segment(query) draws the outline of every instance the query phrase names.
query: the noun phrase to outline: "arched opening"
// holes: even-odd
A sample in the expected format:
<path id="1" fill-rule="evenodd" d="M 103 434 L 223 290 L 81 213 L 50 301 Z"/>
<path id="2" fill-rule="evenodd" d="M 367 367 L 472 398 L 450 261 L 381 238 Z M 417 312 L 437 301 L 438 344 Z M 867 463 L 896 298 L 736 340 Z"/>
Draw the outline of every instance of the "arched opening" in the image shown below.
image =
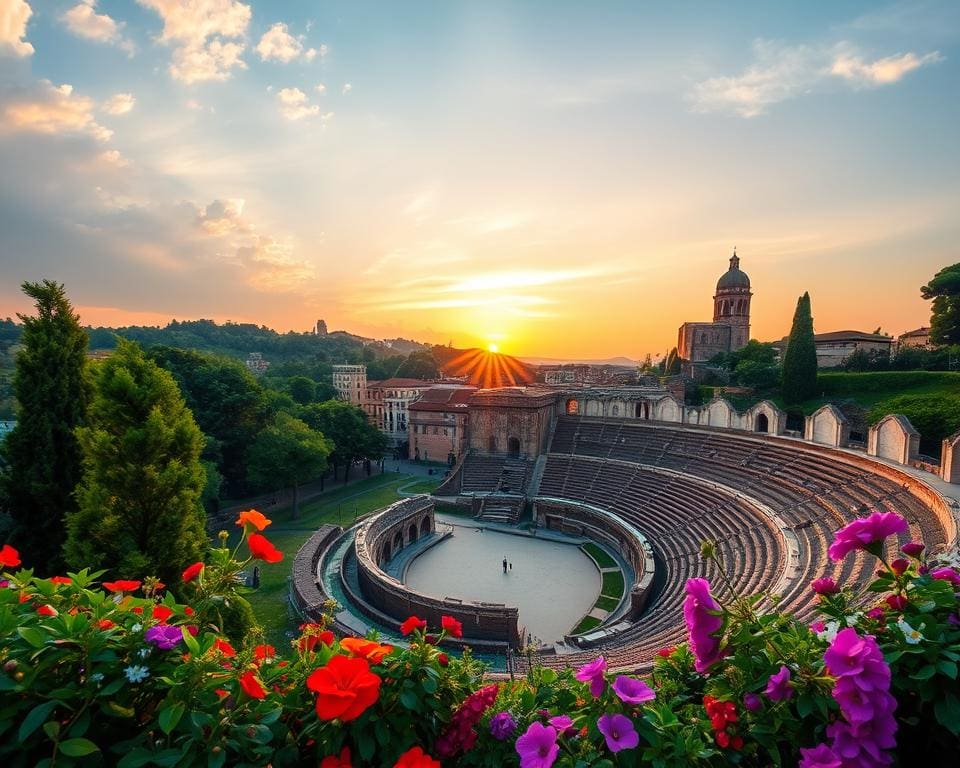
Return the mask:
<path id="1" fill-rule="evenodd" d="M 574 399 L 569 399 L 566 404 L 566 413 L 569 415 L 574 415 L 578 413 L 578 401 Z"/>
<path id="2" fill-rule="evenodd" d="M 420 536 L 422 537 L 430 533 L 431 528 L 430 523 L 429 517 L 424 517 L 421 523 L 420 528 Z"/>
<path id="3" fill-rule="evenodd" d="M 392 557 L 392 552 L 391 547 L 389 542 L 384 545 L 382 552 L 382 558 L 381 562 L 389 562 Z"/>
<path id="4" fill-rule="evenodd" d="M 644 412 L 644 404 L 639 402 L 635 403 L 635 418 L 645 418 L 643 414 Z"/>
<path id="5" fill-rule="evenodd" d="M 412 523 L 408 529 L 408 544 L 414 543 L 418 538 L 418 532 L 416 524 Z"/>
<path id="6" fill-rule="evenodd" d="M 395 535 L 393 539 L 393 549 L 398 552 L 403 546 L 403 540 L 402 531 L 398 531 Z"/>
<path id="7" fill-rule="evenodd" d="M 507 444 L 508 450 L 508 455 L 513 458 L 519 457 L 520 452 L 520 442 L 518 438 L 514 437 L 510 437 Z"/>
<path id="8" fill-rule="evenodd" d="M 611 411 L 611 415 L 615 417 L 619 416 L 619 405 L 615 404 L 612 407 Z"/>
<path id="9" fill-rule="evenodd" d="M 497 449 L 497 443 L 495 434 L 488 437 L 488 453 L 496 453 Z"/>
<path id="10" fill-rule="evenodd" d="M 769 431 L 769 421 L 767 416 L 765 413 L 761 413 L 757 416 L 756 429 L 757 432 L 768 433 Z"/>

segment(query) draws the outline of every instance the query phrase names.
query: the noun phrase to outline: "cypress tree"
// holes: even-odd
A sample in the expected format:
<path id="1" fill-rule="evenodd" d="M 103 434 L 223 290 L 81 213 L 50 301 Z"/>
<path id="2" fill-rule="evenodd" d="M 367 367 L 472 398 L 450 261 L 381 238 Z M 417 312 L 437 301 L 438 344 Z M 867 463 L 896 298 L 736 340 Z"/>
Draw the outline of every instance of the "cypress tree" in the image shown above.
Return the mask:
<path id="1" fill-rule="evenodd" d="M 782 393 L 785 403 L 794 404 L 802 402 L 815 396 L 817 389 L 817 362 L 809 293 L 805 292 L 798 301 L 789 338 L 784 356 L 782 370 Z"/>
<path id="2" fill-rule="evenodd" d="M 120 339 L 115 354 L 95 367 L 95 392 L 87 423 L 77 433 L 82 452 L 84 473 L 77 493 L 78 509 L 68 517 L 68 536 L 65 549 L 67 562 L 73 567 L 109 568 L 111 578 L 139 579 L 154 575 L 167 584 L 177 584 L 183 569 L 201 558 L 207 546 L 201 497 L 206 480 L 200 457 L 204 440 L 172 376 L 147 359 L 136 343 Z"/>
<path id="3" fill-rule="evenodd" d="M 13 523 L 10 539 L 20 551 L 24 563 L 43 576 L 51 574 L 62 566 L 62 547 L 65 537 L 65 516 L 77 508 L 73 494 L 81 476 L 81 461 L 75 430 L 83 422 L 91 395 L 91 388 L 85 377 L 87 338 L 61 284 L 45 280 L 38 283 L 24 282 L 21 290 L 36 303 L 37 316 L 18 315 L 23 324 L 22 347 L 17 356 L 13 387 L 19 405 L 16 425 L 3 446 L 9 469 L 5 479 L 6 494 Z"/>

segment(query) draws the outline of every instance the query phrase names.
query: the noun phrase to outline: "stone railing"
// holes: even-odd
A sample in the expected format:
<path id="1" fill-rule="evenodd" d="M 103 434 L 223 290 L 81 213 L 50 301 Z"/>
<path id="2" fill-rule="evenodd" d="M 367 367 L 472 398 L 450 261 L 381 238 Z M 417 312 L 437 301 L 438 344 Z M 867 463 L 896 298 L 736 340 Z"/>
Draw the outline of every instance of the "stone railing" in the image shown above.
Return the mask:
<path id="1" fill-rule="evenodd" d="M 323 612 L 323 604 L 330 597 L 324 591 L 318 578 L 317 567 L 320 560 L 327 549 L 342 534 L 342 528 L 334 525 L 323 525 L 300 548 L 295 556 L 290 581 L 290 603 L 300 615 L 316 620 Z"/>

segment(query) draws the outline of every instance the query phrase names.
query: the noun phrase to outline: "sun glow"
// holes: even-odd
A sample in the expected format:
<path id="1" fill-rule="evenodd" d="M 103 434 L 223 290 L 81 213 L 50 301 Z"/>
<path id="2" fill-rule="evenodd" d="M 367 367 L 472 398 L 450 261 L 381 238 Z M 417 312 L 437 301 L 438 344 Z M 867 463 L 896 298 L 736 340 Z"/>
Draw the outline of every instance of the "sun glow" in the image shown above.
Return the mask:
<path id="1" fill-rule="evenodd" d="M 494 343 L 489 343 L 488 346 L 488 351 L 492 353 L 498 353 L 499 349 L 498 344 Z"/>

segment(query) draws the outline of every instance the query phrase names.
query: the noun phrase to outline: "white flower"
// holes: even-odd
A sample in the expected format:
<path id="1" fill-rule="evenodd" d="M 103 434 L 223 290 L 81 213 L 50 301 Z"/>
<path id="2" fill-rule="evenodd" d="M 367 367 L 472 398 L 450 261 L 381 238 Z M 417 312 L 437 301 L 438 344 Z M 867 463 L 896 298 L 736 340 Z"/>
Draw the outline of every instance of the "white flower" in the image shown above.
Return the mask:
<path id="1" fill-rule="evenodd" d="M 919 644 L 923 638 L 922 634 L 917 630 L 913 628 L 901 617 L 897 623 L 898 628 L 900 629 L 904 636 L 905 641 L 909 644 L 914 645 Z"/>
<path id="2" fill-rule="evenodd" d="M 125 668 L 124 673 L 130 683 L 139 683 L 146 679 L 150 675 L 148 668 L 144 666 L 139 666 L 133 665 Z"/>
<path id="3" fill-rule="evenodd" d="M 142 658 L 146 658 L 150 653 L 150 648 L 146 647 L 142 647 L 144 648 L 139 649 L 138 653 L 141 659 Z"/>
<path id="4" fill-rule="evenodd" d="M 130 628 L 131 632 L 139 632 L 142 628 L 142 624 L 138 623 L 134 623 Z"/>
<path id="5" fill-rule="evenodd" d="M 90 677 L 90 681 L 99 684 L 104 678 L 104 674 L 97 672 L 99 673 L 93 673 Z"/>
<path id="6" fill-rule="evenodd" d="M 821 632 L 817 632 L 818 638 L 832 644 L 840 628 L 839 621 L 833 620 L 826 623 L 824 628 Z"/>

